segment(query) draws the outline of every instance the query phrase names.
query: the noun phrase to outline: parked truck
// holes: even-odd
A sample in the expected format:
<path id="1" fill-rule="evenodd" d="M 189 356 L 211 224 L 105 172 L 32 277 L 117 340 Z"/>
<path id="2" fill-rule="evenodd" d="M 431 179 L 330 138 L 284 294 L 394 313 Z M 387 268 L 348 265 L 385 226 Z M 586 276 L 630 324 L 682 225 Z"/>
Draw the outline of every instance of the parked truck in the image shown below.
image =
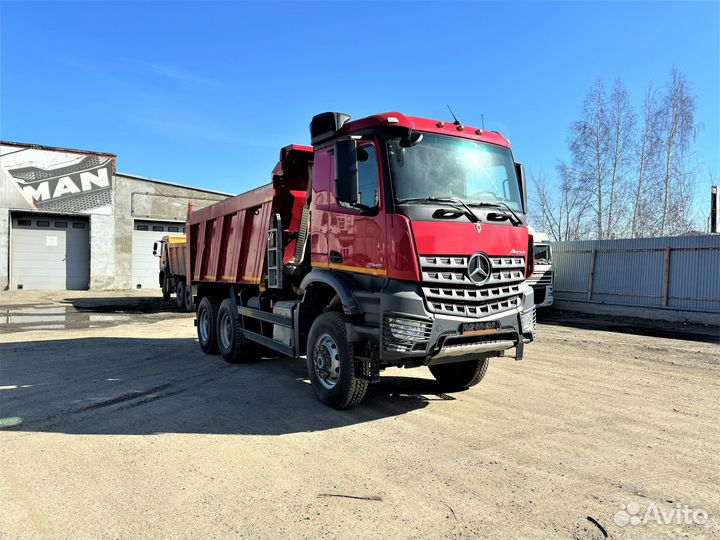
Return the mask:
<path id="1" fill-rule="evenodd" d="M 553 303 L 554 272 L 552 264 L 552 249 L 548 235 L 544 233 L 533 232 L 531 228 L 531 233 L 533 237 L 535 262 L 534 269 L 527 282 L 533 290 L 536 307 L 550 307 Z"/>
<path id="2" fill-rule="evenodd" d="M 290 145 L 281 149 L 279 162 L 272 172 L 271 183 L 189 214 L 187 227 L 191 280 L 197 307 L 195 325 L 200 346 L 207 354 L 219 353 L 230 363 L 256 359 L 265 349 L 297 358 L 306 357 L 308 377 L 319 400 L 337 409 L 356 406 L 383 369 L 392 366 L 406 367 L 427 366 L 445 390 L 461 390 L 477 384 L 485 375 L 489 359 L 514 348 L 514 358 L 523 359 L 524 346 L 534 338 L 535 312 L 532 291 L 524 281 L 532 272 L 532 242 L 526 222 L 527 205 L 523 167 L 513 159 L 508 140 L 498 133 L 390 112 L 352 121 L 347 114 L 325 113 L 315 116 L 310 124 L 311 146 Z"/>
<path id="3" fill-rule="evenodd" d="M 159 258 L 159 283 L 165 300 L 170 302 L 172 293 L 176 295 L 175 300 L 179 309 L 188 312 L 193 311 L 193 301 L 192 288 L 187 281 L 187 242 L 185 234 L 174 236 L 164 236 L 160 242 L 155 242 L 153 246 L 153 254 Z"/>

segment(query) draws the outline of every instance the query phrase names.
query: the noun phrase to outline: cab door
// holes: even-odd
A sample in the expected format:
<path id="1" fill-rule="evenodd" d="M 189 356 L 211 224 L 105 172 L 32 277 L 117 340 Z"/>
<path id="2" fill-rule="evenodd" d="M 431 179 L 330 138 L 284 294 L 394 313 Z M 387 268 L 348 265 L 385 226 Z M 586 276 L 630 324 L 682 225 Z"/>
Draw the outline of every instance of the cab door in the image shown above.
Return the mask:
<path id="1" fill-rule="evenodd" d="M 329 197 L 323 209 L 319 208 L 319 229 L 327 231 L 327 253 L 325 261 L 328 268 L 362 274 L 377 276 L 387 276 L 387 270 L 385 248 L 385 219 L 380 167 L 377 148 L 374 142 L 364 141 L 358 144 L 358 167 L 359 203 L 369 208 L 361 210 L 348 204 L 338 202 L 335 197 L 334 188 L 335 171 L 332 150 L 328 150 L 327 160 L 323 160 L 321 167 L 328 172 Z"/>

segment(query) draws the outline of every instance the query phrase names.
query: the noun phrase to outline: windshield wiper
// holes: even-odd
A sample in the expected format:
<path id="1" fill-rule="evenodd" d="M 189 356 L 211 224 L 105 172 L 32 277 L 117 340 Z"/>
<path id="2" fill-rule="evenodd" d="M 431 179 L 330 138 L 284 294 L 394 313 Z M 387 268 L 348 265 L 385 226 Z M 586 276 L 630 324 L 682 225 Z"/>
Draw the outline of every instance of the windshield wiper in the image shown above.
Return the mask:
<path id="1" fill-rule="evenodd" d="M 459 210 L 458 206 L 462 206 L 462 210 L 473 223 L 479 222 L 480 220 L 465 202 L 459 199 L 455 198 L 427 197 L 417 197 L 415 198 L 405 198 L 396 200 L 399 204 L 410 203 L 424 203 L 428 202 L 433 203 L 442 203 L 450 205 Z"/>
<path id="2" fill-rule="evenodd" d="M 504 202 L 499 201 L 497 202 L 487 202 L 471 203 L 472 206 L 485 207 L 503 208 L 507 210 L 512 216 L 513 220 L 512 219 L 513 225 L 518 225 L 522 223 L 522 221 L 518 215 Z"/>

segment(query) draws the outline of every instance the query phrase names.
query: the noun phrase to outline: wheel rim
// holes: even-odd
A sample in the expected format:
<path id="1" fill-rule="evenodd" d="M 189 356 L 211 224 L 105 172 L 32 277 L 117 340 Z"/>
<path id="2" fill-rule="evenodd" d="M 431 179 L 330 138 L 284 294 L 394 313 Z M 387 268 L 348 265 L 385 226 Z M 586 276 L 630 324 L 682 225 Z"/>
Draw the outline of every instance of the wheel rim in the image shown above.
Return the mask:
<path id="1" fill-rule="evenodd" d="M 219 329 L 219 336 L 221 345 L 224 350 L 228 350 L 230 348 L 232 337 L 232 327 L 231 329 L 232 322 L 229 317 L 227 313 L 223 313 L 220 320 Z"/>
<path id="2" fill-rule="evenodd" d="M 208 341 L 209 335 L 209 317 L 207 308 L 200 311 L 198 325 L 201 340 L 205 343 L 209 342 Z"/>
<path id="3" fill-rule="evenodd" d="M 340 373 L 340 363 L 338 347 L 333 338 L 328 334 L 322 334 L 316 341 L 315 347 L 313 349 L 313 365 L 315 373 L 320 384 L 326 389 L 330 390 L 334 388 L 339 381 Z"/>

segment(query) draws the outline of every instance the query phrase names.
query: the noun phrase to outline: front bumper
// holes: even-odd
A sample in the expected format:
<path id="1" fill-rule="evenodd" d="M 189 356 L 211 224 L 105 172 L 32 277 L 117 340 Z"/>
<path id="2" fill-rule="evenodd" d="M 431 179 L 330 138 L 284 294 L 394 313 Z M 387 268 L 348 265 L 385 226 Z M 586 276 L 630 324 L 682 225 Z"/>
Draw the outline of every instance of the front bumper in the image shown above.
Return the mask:
<path id="1" fill-rule="evenodd" d="M 532 289 L 523 285 L 520 306 L 482 318 L 467 318 L 436 314 L 428 311 L 419 287 L 405 282 L 396 282 L 379 294 L 379 324 L 380 328 L 379 357 L 381 363 L 387 365 L 400 364 L 409 366 L 457 362 L 481 357 L 500 356 L 508 349 L 516 347 L 516 358 L 522 358 L 524 344 L 533 340 L 535 332 L 535 308 Z"/>

